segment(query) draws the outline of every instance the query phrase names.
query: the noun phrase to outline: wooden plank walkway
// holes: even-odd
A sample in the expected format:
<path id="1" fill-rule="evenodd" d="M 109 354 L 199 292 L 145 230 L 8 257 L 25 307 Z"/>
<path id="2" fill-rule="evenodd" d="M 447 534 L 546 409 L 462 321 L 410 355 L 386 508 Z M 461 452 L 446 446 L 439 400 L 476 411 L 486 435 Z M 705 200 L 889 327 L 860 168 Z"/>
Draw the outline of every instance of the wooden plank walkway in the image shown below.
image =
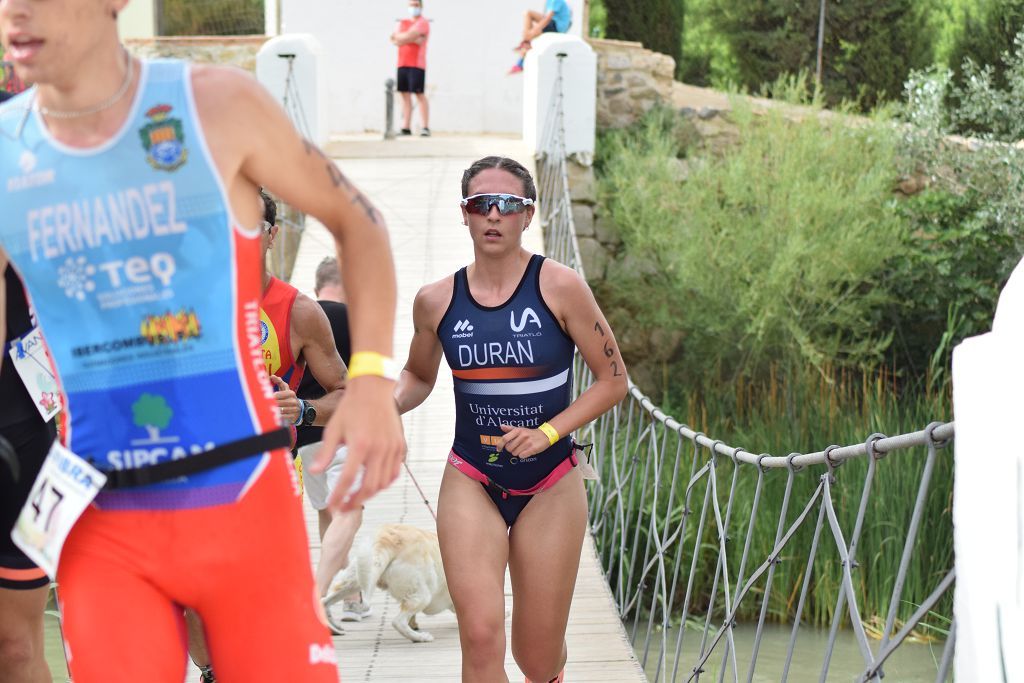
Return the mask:
<path id="1" fill-rule="evenodd" d="M 460 174 L 474 159 L 491 154 L 508 155 L 526 163 L 529 156 L 518 140 L 498 137 L 445 137 L 402 139 L 386 142 L 364 136 L 337 140 L 327 148 L 347 176 L 365 192 L 386 217 L 397 267 L 398 305 L 395 340 L 395 357 L 404 360 L 412 333 L 412 300 L 419 287 L 459 268 L 472 260 L 472 247 L 458 209 Z M 348 683 L 363 681 L 460 681 L 461 660 L 454 613 L 418 617 L 419 625 L 436 636 L 432 643 L 411 643 L 390 627 L 398 605 L 382 590 L 374 595 L 372 616 L 360 623 L 346 624 L 346 634 L 335 638 L 342 680 Z M 567 636 L 569 655 L 566 674 L 568 681 L 645 681 L 616 614 L 589 537 L 585 544 Z M 437 491 L 455 426 L 451 375 L 442 369 L 434 392 L 425 404 L 405 417 L 409 467 L 436 510 Z M 434 529 L 434 520 L 405 472 L 395 485 L 368 503 L 360 538 L 384 523 L 399 522 Z M 333 240 L 321 225 L 309 219 L 301 242 L 292 283 L 312 297 L 314 269 L 323 257 L 333 253 Z M 313 562 L 320 556 L 315 514 L 306 506 Z M 527 248 L 541 252 L 540 231 L 532 228 L 526 234 Z M 523 681 L 507 647 L 506 669 L 512 681 Z M 506 602 L 511 608 L 511 595 L 506 576 Z"/>

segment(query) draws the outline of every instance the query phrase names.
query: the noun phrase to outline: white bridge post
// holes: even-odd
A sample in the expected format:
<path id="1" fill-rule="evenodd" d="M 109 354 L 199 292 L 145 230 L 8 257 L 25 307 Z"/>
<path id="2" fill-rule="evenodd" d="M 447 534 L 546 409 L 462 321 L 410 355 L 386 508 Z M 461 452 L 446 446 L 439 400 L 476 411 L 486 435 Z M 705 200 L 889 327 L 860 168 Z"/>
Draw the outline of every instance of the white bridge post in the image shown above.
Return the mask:
<path id="1" fill-rule="evenodd" d="M 328 121 L 326 73 L 323 50 L 318 40 L 310 34 L 285 34 L 270 39 L 260 48 L 256 58 L 256 77 L 279 103 L 284 103 L 287 94 L 288 100 L 287 110 L 299 132 L 323 148 L 329 138 Z M 290 66 L 294 83 L 285 93 Z"/>
<path id="2" fill-rule="evenodd" d="M 535 154 L 540 150 L 548 116 L 553 114 L 551 99 L 558 72 L 559 53 L 562 57 L 565 140 L 567 155 L 579 154 L 589 159 L 594 150 L 596 118 L 596 55 L 588 43 L 576 36 L 556 33 L 544 33 L 532 42 L 533 47 L 526 57 L 524 65 L 523 126 L 523 139 L 527 147 Z"/>

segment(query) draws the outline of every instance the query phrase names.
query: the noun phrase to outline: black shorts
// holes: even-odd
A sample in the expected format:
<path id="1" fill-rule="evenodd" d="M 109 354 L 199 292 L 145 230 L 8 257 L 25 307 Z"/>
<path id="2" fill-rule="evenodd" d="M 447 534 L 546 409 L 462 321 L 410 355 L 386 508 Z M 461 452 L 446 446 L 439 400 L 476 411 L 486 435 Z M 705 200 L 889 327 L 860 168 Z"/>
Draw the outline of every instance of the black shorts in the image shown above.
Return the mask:
<path id="1" fill-rule="evenodd" d="M 542 33 L 549 33 L 547 32 L 557 33 L 559 32 L 556 27 L 553 19 L 547 23 L 542 30 Z"/>
<path id="2" fill-rule="evenodd" d="M 397 88 L 398 92 L 407 92 L 423 94 L 425 86 L 425 70 L 414 67 L 398 67 L 397 74 Z"/>
<path id="3" fill-rule="evenodd" d="M 13 480 L 12 474 L 6 464 L 0 462 L 0 589 L 26 590 L 47 586 L 50 579 L 11 541 L 10 534 L 55 436 L 55 429 L 52 421 L 44 424 L 40 418 L 1 428 L 0 433 L 13 446 L 20 465 L 20 475 L 17 481 Z"/>

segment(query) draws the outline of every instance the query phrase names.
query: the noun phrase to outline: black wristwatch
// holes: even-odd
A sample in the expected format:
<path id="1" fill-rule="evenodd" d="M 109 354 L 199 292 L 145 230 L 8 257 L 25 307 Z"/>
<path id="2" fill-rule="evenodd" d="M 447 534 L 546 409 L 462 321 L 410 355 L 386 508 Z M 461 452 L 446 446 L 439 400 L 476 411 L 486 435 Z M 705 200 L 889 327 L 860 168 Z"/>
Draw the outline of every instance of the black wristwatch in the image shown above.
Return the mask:
<path id="1" fill-rule="evenodd" d="M 304 408 L 302 416 L 301 426 L 312 426 L 316 420 L 317 412 L 311 402 L 304 402 Z"/>

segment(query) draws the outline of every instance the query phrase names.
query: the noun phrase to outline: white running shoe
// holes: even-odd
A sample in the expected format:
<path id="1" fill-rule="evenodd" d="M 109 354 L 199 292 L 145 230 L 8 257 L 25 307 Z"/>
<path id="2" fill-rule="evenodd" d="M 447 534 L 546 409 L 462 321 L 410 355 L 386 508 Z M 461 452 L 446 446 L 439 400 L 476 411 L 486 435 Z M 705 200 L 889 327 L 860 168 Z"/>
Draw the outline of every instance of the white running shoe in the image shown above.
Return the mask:
<path id="1" fill-rule="evenodd" d="M 371 615 L 372 609 L 370 605 L 361 600 L 357 601 L 343 601 L 341 621 L 345 622 L 357 622 Z"/>

